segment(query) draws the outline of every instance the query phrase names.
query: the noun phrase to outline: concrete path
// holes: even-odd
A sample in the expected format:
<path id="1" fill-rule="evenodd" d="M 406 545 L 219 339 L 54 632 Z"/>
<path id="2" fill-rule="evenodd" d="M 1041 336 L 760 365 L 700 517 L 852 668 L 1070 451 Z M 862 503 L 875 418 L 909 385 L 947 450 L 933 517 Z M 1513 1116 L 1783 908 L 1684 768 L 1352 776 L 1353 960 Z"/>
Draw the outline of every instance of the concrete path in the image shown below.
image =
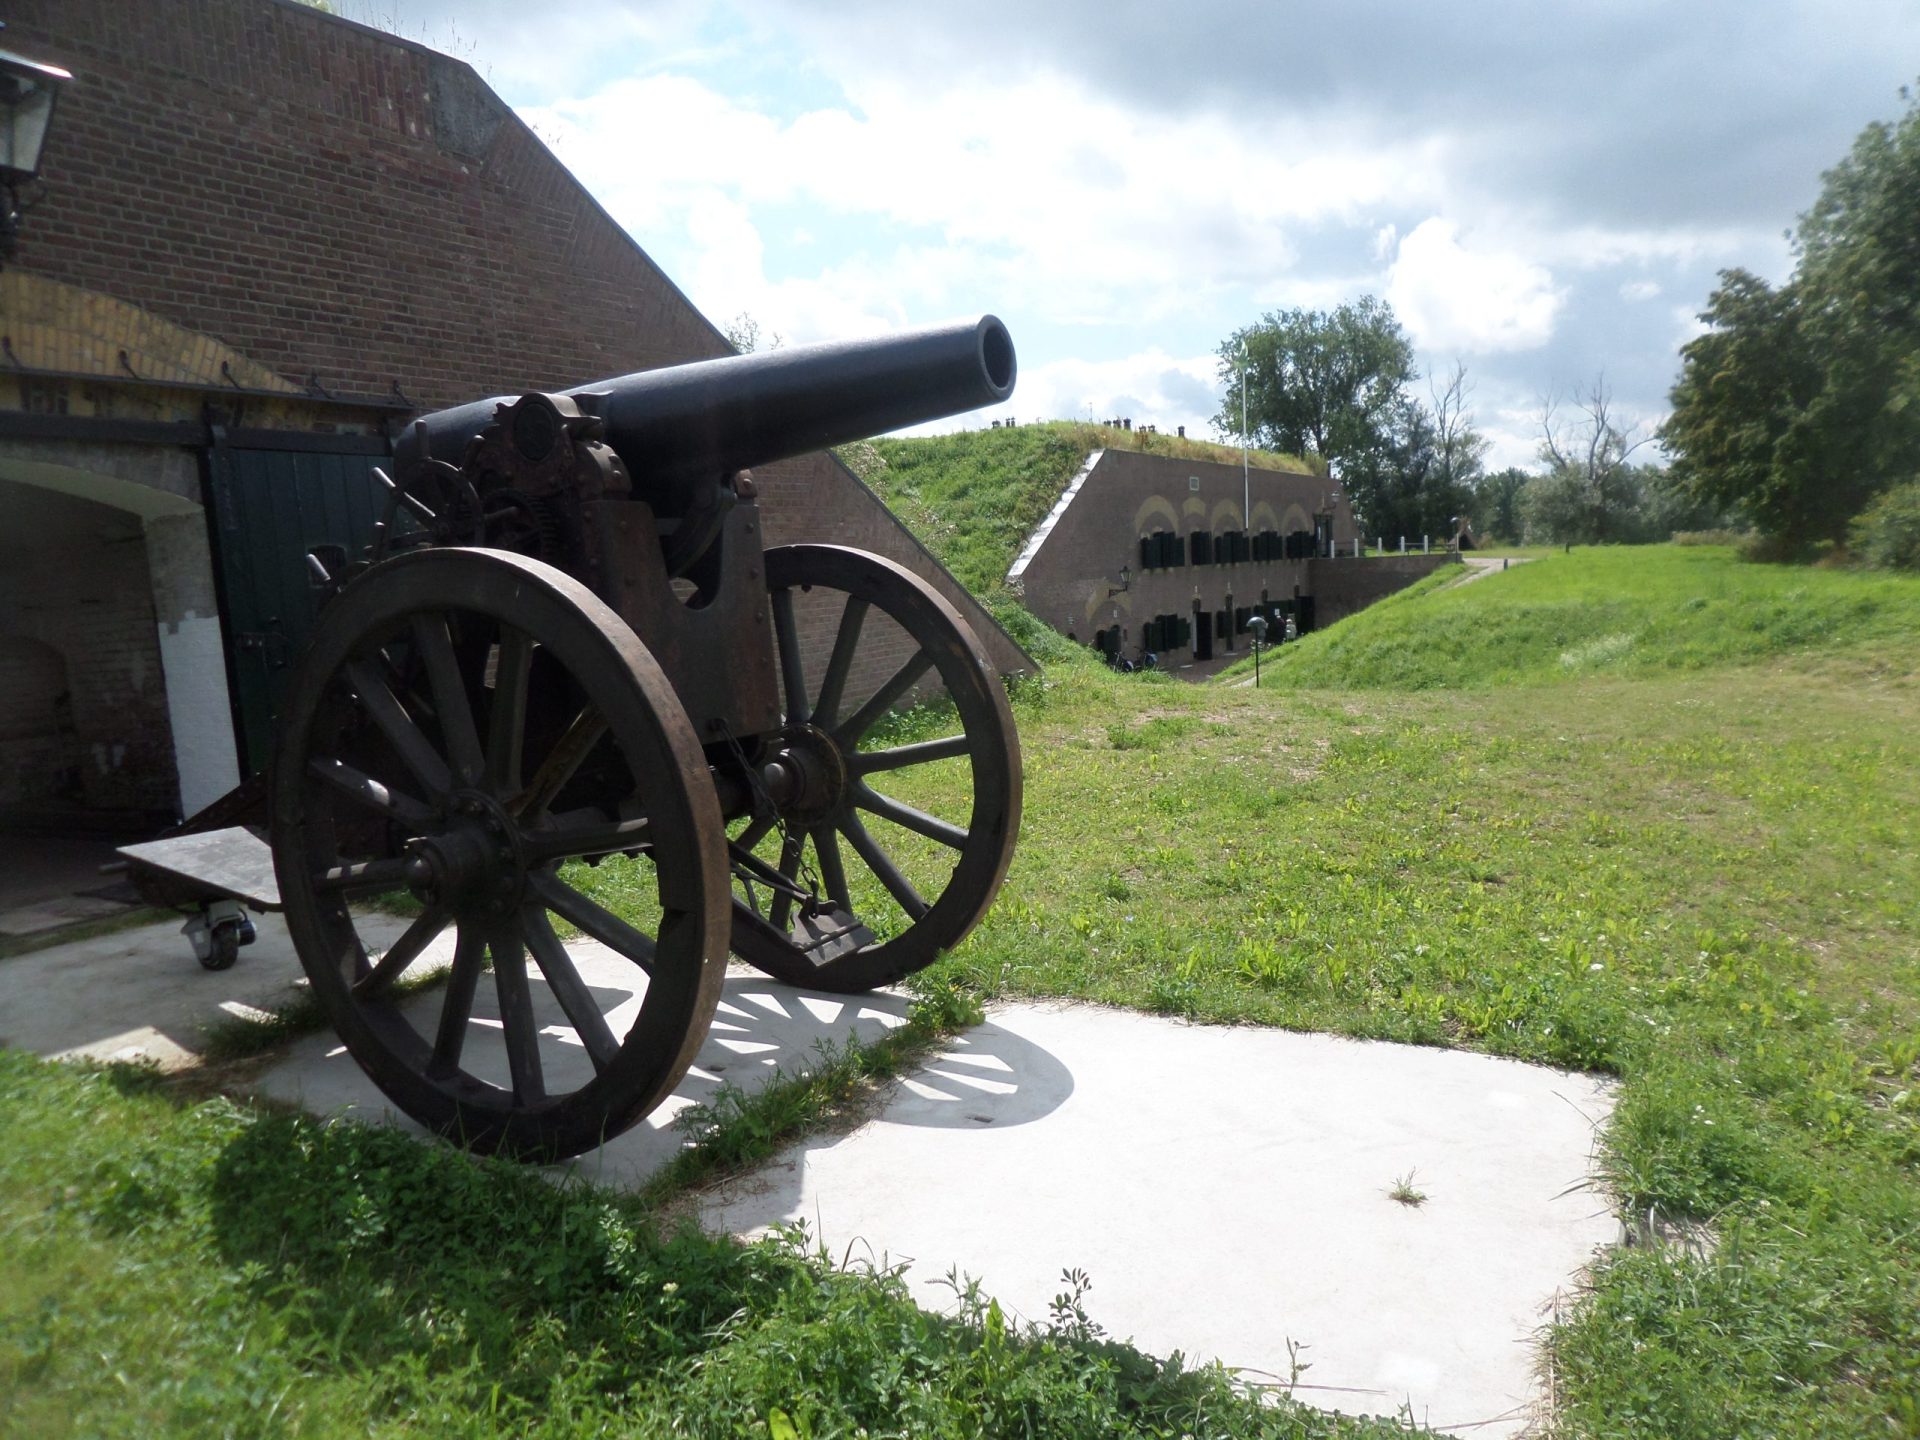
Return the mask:
<path id="1" fill-rule="evenodd" d="M 1444 588 L 1452 588 L 1482 579 L 1489 575 L 1502 572 L 1510 567 L 1530 563 L 1534 557 L 1492 557 L 1462 556 L 1467 571 Z"/>
<path id="2" fill-rule="evenodd" d="M 743 1234 L 799 1219 L 836 1255 L 904 1263 L 915 1297 L 934 1310 L 952 1302 L 938 1281 L 952 1269 L 977 1278 L 1013 1312 L 1042 1323 L 1069 1267 L 1092 1277 L 1084 1303 L 1095 1323 L 1153 1353 L 1221 1360 L 1255 1380 L 1285 1381 L 1299 1362 L 1298 1399 L 1349 1413 L 1396 1414 L 1477 1437 L 1517 1435 L 1536 1399 L 1533 1338 L 1586 1262 L 1618 1233 L 1607 1202 L 1591 1187 L 1594 1135 L 1611 1103 L 1599 1082 L 1488 1057 L 1250 1028 L 1203 1027 L 1082 1005 L 1005 1005 L 892 1091 L 872 1120 L 850 1133 L 804 1139 L 760 1171 L 701 1198 L 703 1223 Z M 283 1003 L 303 983 L 282 929 L 265 916 L 259 940 L 230 972 L 204 972 L 173 925 L 150 926 L 0 961 L 0 1042 L 48 1053 L 192 1064 L 206 1023 Z M 901 1024 L 907 999 L 885 992 L 852 1000 L 794 989 L 737 971 L 694 1069 L 669 1103 L 633 1131 L 574 1163 L 592 1179 L 638 1185 L 684 1143 L 671 1117 L 725 1081 L 747 1087 L 803 1066 L 819 1042 Z M 397 1120 L 330 1034 L 303 1039 L 257 1081 L 261 1093 L 327 1112 Z M 632 967 L 589 943 L 575 950 L 588 983 L 618 1004 L 637 984 Z M 580 1055 L 558 1008 L 540 1037 L 550 1078 Z M 1391 1198 L 1400 1180 L 1426 1197 L 1415 1206 Z"/>

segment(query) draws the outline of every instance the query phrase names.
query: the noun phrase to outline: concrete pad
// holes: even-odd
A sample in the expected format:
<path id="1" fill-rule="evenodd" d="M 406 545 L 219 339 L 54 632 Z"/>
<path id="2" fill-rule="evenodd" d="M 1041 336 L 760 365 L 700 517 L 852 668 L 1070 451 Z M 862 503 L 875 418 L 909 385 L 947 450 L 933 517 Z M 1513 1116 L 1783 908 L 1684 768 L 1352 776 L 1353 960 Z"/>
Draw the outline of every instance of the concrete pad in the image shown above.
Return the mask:
<path id="1" fill-rule="evenodd" d="M 205 971 L 175 921 L 143 926 L 0 960 L 0 1043 L 54 1058 L 144 1062 L 175 1070 L 198 1062 L 207 1030 L 227 1019 L 281 1009 L 307 985 L 281 916 L 255 916 L 258 937 L 227 972 Z M 780 1074 L 802 1072 L 821 1044 L 875 1038 L 905 1021 L 909 998 L 888 991 L 854 998 L 777 986 L 758 972 L 736 965 L 729 974 L 713 1024 L 691 1070 L 676 1091 L 646 1122 L 567 1166 L 603 1183 L 637 1187 L 651 1177 L 684 1144 L 672 1121 L 689 1104 L 711 1098 L 722 1083 L 753 1090 Z M 389 1105 L 328 1030 L 299 1040 L 254 1082 L 254 1092 L 325 1115 L 350 1113 L 425 1133 Z M 599 997 L 617 1033 L 643 993 L 644 976 L 616 953 L 587 939 L 568 946 L 584 981 Z M 584 1051 L 537 970 L 529 977 L 541 1023 L 542 1062 L 551 1086 L 562 1089 L 589 1068 Z M 476 1002 L 469 1064 L 500 1027 L 485 985 Z M 455 936 L 451 929 L 430 945 L 414 968 L 419 974 L 450 963 Z M 375 946 L 398 937 L 406 919 L 362 916 L 362 931 Z M 434 989 L 415 997 L 430 1029 L 441 995 Z M 504 1052 L 497 1052 L 497 1081 L 506 1083 Z"/>
<path id="2" fill-rule="evenodd" d="M 227 972 L 210 972 L 199 965 L 179 921 L 163 921 L 0 959 L 0 1043 L 52 1057 L 82 1056 L 104 1060 L 149 1061 L 170 1069 L 196 1061 L 207 1029 L 231 1014 L 283 1008 L 306 983 L 283 923 L 278 915 L 255 916 L 258 937 Z M 391 921 L 396 936 L 406 922 Z"/>
<path id="3" fill-rule="evenodd" d="M 137 900 L 123 880 L 103 873 L 100 868 L 116 858 L 111 840 L 0 833 L 0 937 L 19 938 L 76 923 L 128 913 Z"/>
<path id="4" fill-rule="evenodd" d="M 1220 1360 L 1256 1380 L 1288 1378 L 1290 1341 L 1306 1366 L 1294 1394 L 1329 1410 L 1394 1415 L 1492 1437 L 1518 1433 L 1535 1401 L 1533 1338 L 1582 1266 L 1618 1232 L 1608 1204 L 1591 1186 L 1594 1133 L 1611 1108 L 1603 1083 L 1488 1057 L 1250 1028 L 1202 1027 L 1090 1006 L 1003 1006 L 892 1091 L 874 1120 L 848 1134 L 813 1137 L 700 1202 L 702 1222 L 740 1234 L 799 1219 L 834 1253 L 910 1262 L 908 1278 L 923 1305 L 947 1309 L 953 1297 L 933 1283 L 953 1269 L 977 1278 L 1014 1313 L 1043 1322 L 1070 1266 L 1093 1278 L 1085 1303 L 1095 1322 L 1153 1354 Z M 268 916 L 232 971 L 203 971 L 174 923 L 157 924 L 0 960 L 0 1042 L 46 1054 L 192 1064 L 207 1026 L 226 1015 L 279 1008 L 305 983 L 278 917 Z M 569 1167 L 605 1184 L 640 1186 L 681 1146 L 673 1117 L 726 1082 L 747 1088 L 804 1068 L 820 1041 L 875 1036 L 904 1020 L 908 999 L 888 992 L 854 999 L 792 989 L 736 969 L 693 1071 L 655 1116 Z M 315 1109 L 401 1123 L 330 1033 L 302 1039 L 256 1081 L 260 1093 Z M 633 967 L 589 941 L 570 947 L 588 984 L 615 1013 L 638 997 Z M 556 1086 L 585 1056 L 536 975 L 543 1061 Z M 1403 1175 L 1428 1198 L 1414 1209 L 1388 1192 Z M 476 1040 L 490 1021 L 483 999 L 474 1016 Z"/>
<path id="5" fill-rule="evenodd" d="M 561 1167 L 599 1183 L 638 1189 L 687 1143 L 673 1122 L 688 1105 L 711 1099 L 723 1083 L 751 1092 L 781 1074 L 802 1074 L 822 1042 L 838 1044 L 854 1036 L 870 1042 L 905 1020 L 910 998 L 886 991 L 853 998 L 792 989 L 744 967 L 731 968 L 712 1026 L 686 1077 L 667 1101 L 633 1129 Z M 331 1032 L 302 1039 L 255 1083 L 257 1093 L 324 1115 L 352 1114 L 425 1134 L 423 1129 L 393 1109 Z M 644 988 L 644 976 L 614 951 L 587 939 L 567 945 L 584 982 L 595 993 L 617 1034 L 627 1026 Z M 537 1014 L 543 1071 L 552 1092 L 572 1088 L 591 1074 L 585 1050 L 537 971 L 529 976 Z M 441 997 L 426 991 L 412 1002 L 420 1011 L 414 1026 L 430 1035 Z M 473 1023 L 481 1029 L 499 1029 L 488 986 L 480 987 Z M 472 1049 L 462 1063 L 493 1083 L 508 1084 L 503 1050 L 494 1061 L 497 1074 L 476 1066 Z"/>
<path id="6" fill-rule="evenodd" d="M 1489 1057 L 1261 1029 L 1202 1027 L 1091 1007 L 1007 1006 L 900 1087 L 877 1119 L 850 1135 L 804 1140 L 756 1175 L 707 1197 L 703 1223 L 740 1234 L 803 1219 L 829 1251 L 903 1262 L 920 1302 L 935 1309 L 952 1298 L 934 1283 L 955 1266 L 1024 1317 L 1045 1321 L 1066 1267 L 1082 1268 L 1094 1282 L 1085 1302 L 1093 1320 L 1148 1352 L 1220 1360 L 1255 1379 L 1288 1377 L 1290 1340 L 1308 1366 L 1295 1396 L 1330 1410 L 1388 1415 L 1492 1437 L 1518 1433 L 1537 1399 L 1532 1339 L 1583 1265 L 1618 1232 L 1608 1204 L 1591 1186 L 1594 1132 L 1611 1107 L 1602 1082 Z M 1409 1175 L 1427 1200 L 1413 1208 L 1389 1198 L 1397 1178 Z"/>

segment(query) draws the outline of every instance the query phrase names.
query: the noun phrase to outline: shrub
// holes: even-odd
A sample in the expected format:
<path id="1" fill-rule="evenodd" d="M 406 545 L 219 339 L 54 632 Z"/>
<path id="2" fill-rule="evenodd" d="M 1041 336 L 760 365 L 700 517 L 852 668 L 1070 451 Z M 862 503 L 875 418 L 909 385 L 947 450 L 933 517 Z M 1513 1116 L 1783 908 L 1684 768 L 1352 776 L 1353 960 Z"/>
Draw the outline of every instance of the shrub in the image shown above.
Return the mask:
<path id="1" fill-rule="evenodd" d="M 1707 529 L 1703 530 L 1681 530 L 1673 532 L 1670 542 L 1677 546 L 1735 546 L 1744 544 L 1750 537 L 1751 532 L 1731 529 Z"/>
<path id="2" fill-rule="evenodd" d="M 1920 480 L 1914 480 L 1885 490 L 1850 523 L 1849 547 L 1858 562 L 1871 568 L 1920 570 Z"/>
<path id="3" fill-rule="evenodd" d="M 1742 561 L 1767 564 L 1788 564 L 1809 559 L 1810 548 L 1804 541 L 1784 536 L 1754 532 L 1743 536 L 1738 543 L 1737 552 Z"/>

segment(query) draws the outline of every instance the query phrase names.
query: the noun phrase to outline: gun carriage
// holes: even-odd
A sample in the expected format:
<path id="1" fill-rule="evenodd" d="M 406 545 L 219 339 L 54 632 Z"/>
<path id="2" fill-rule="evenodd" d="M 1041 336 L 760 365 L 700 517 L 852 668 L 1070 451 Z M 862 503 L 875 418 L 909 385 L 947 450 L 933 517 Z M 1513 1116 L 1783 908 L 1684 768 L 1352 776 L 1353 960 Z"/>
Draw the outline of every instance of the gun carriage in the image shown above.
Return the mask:
<path id="1" fill-rule="evenodd" d="M 1022 763 L 1005 693 L 975 633 L 939 592 L 891 560 L 836 544 L 765 546 L 751 467 L 1005 399 L 1015 382 L 1015 351 L 1000 321 L 981 321 L 866 342 L 795 348 L 656 370 L 574 388 L 478 402 L 420 418 L 397 446 L 384 516 L 364 557 L 309 556 L 324 603 L 281 706 L 265 799 L 277 901 L 313 989 L 356 1061 L 402 1111 L 471 1148 L 543 1160 L 577 1153 L 627 1129 L 672 1092 L 705 1039 L 731 952 L 779 980 L 847 993 L 870 989 L 922 968 L 969 933 L 999 890 L 1019 827 Z M 617 988 L 594 983 L 561 938 L 568 929 L 607 947 L 637 974 Z M 414 992 L 414 973 L 452 935 L 452 958 L 437 1005 Z M 566 866 L 610 860 L 621 898 L 617 914 Z M 151 853 L 194 837 L 133 848 L 149 880 L 170 867 Z M 209 961 L 231 963 L 232 935 Z"/>

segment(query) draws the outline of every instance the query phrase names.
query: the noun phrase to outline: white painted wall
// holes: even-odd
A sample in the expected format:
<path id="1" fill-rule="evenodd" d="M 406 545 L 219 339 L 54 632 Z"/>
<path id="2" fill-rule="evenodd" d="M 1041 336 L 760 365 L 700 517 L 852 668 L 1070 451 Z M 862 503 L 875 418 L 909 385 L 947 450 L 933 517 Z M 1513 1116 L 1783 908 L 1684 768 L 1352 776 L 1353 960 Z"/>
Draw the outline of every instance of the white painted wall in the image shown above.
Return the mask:
<path id="1" fill-rule="evenodd" d="M 149 518 L 145 526 L 160 650 L 183 815 L 191 815 L 236 786 L 240 777 L 226 671 L 222 627 L 214 600 L 212 565 L 203 515 L 197 508 L 192 515 Z"/>

